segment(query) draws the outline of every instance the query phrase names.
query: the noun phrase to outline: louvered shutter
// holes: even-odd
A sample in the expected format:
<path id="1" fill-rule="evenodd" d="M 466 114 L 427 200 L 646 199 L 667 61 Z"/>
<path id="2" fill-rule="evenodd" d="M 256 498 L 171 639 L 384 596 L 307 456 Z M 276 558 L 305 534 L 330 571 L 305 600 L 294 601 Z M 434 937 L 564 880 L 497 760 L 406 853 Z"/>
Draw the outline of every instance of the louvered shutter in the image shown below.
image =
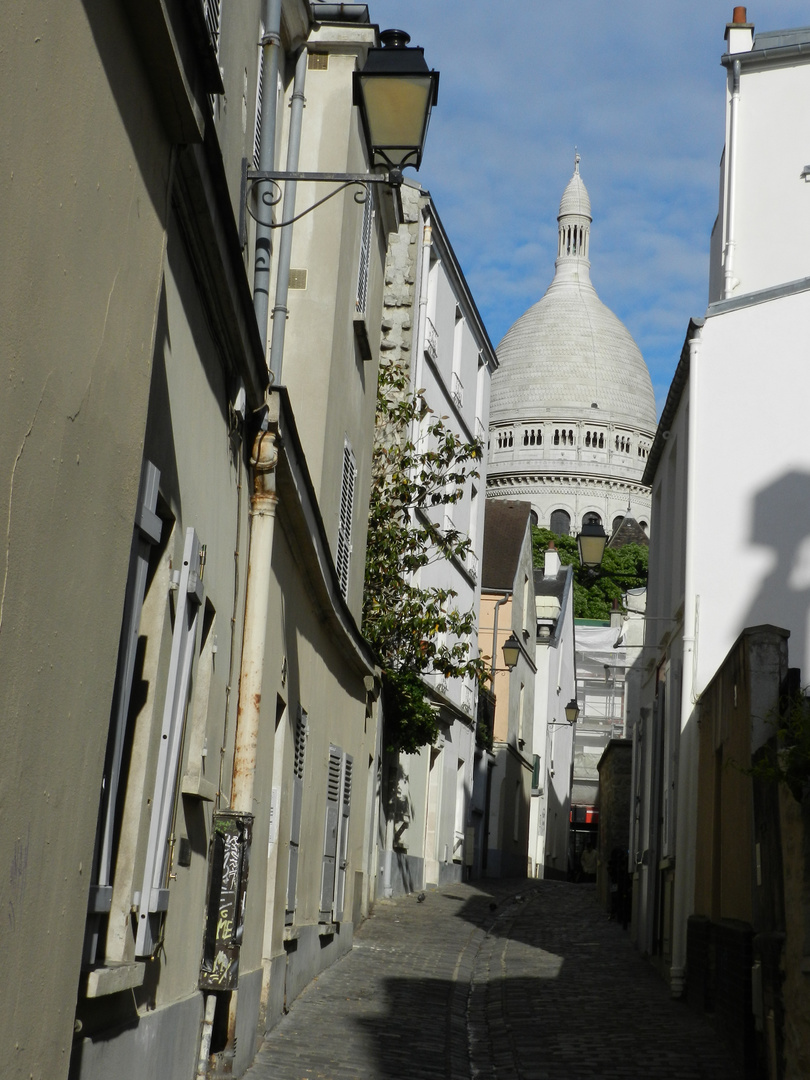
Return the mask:
<path id="1" fill-rule="evenodd" d="M 128 575 L 104 773 L 92 883 L 89 891 L 88 912 L 91 916 L 110 911 L 112 895 L 112 857 L 115 844 L 115 813 L 139 633 L 151 547 L 160 541 L 162 524 L 156 513 L 160 473 L 152 463 L 144 460 L 142 469 Z M 90 953 L 85 959 L 95 963 L 98 926 L 93 924 L 87 938 Z"/>
<path id="2" fill-rule="evenodd" d="M 293 922 L 295 907 L 303 795 L 304 772 L 307 731 L 307 714 L 299 705 L 296 722 L 294 749 L 292 802 L 285 923 L 289 925 Z"/>
<path id="3" fill-rule="evenodd" d="M 343 920 L 348 856 L 349 826 L 353 768 L 353 757 L 344 753 L 342 763 L 341 791 L 338 845 L 338 856 L 337 877 L 333 910 L 333 920 L 339 922 Z"/>
<path id="4" fill-rule="evenodd" d="M 356 478 L 356 468 L 354 455 L 347 441 L 344 445 L 338 539 L 336 557 L 336 567 L 342 595 L 346 599 L 348 592 L 350 560 L 352 548 L 351 541 L 354 497 Z"/>
<path id="5" fill-rule="evenodd" d="M 361 238 L 361 247 L 358 274 L 358 280 L 356 302 L 356 313 L 363 316 L 366 312 L 373 229 L 373 223 L 375 214 L 373 188 L 370 184 L 366 189 L 365 200 L 363 206 L 363 216 Z"/>
<path id="6" fill-rule="evenodd" d="M 338 842 L 338 832 L 340 820 L 340 806 L 342 763 L 342 754 L 338 748 L 330 745 L 327 779 L 325 824 L 320 909 L 321 922 L 331 919 L 334 899 Z"/>
<path id="7" fill-rule="evenodd" d="M 264 73 L 263 56 L 263 48 L 260 44 L 259 49 L 258 76 L 257 83 L 256 108 L 254 130 L 253 167 L 258 170 L 260 166 L 261 134 L 263 98 L 264 89 L 263 84 Z M 264 27 L 262 24 L 260 38 L 264 38 Z"/>
<path id="8" fill-rule="evenodd" d="M 200 621 L 199 613 L 205 592 L 199 574 L 201 545 L 194 529 L 190 527 L 186 532 L 182 567 L 179 573 L 175 618 L 158 757 L 151 803 L 151 815 L 146 856 L 141 888 L 133 897 L 137 910 L 136 956 L 150 956 L 160 939 L 161 915 L 168 908 L 169 894 L 166 882 L 168 852 L 192 668 Z"/>

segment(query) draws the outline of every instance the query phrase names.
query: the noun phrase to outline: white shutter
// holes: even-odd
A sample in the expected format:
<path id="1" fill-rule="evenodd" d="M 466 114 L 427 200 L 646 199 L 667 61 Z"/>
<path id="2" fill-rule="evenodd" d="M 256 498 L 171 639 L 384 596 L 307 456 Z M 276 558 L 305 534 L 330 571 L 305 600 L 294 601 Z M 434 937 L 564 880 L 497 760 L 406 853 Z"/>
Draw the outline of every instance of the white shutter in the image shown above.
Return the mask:
<path id="1" fill-rule="evenodd" d="M 285 924 L 292 924 L 295 908 L 298 864 L 303 796 L 304 770 L 307 732 L 307 714 L 299 705 L 296 723 L 294 747 L 291 827 L 290 834 Z"/>
<path id="2" fill-rule="evenodd" d="M 336 556 L 336 567 L 342 595 L 346 599 L 348 592 L 350 560 L 352 548 L 351 542 L 354 498 L 357 471 L 354 456 L 349 444 L 345 441 L 344 446 L 338 537 Z"/>
<path id="3" fill-rule="evenodd" d="M 136 956 L 151 955 L 160 938 L 161 913 L 168 908 L 169 890 L 165 887 L 169 836 L 172 820 L 192 667 L 200 622 L 199 613 L 204 593 L 199 574 L 201 545 L 194 529 L 186 530 L 182 567 L 179 573 L 175 618 L 158 757 L 151 808 L 151 815 L 142 885 L 134 900 L 138 909 L 136 943 Z"/>
<path id="4" fill-rule="evenodd" d="M 330 745 L 327 779 L 323 858 L 320 909 L 321 921 L 328 921 L 332 916 L 336 876 L 336 870 L 342 770 L 342 755 L 339 749 Z"/>
<path id="5" fill-rule="evenodd" d="M 334 896 L 333 915 L 334 921 L 339 922 L 343 919 L 348 855 L 349 824 L 353 768 L 353 757 L 344 753 L 342 763 L 341 790 L 338 845 L 337 846 L 338 854 L 337 877 Z"/>

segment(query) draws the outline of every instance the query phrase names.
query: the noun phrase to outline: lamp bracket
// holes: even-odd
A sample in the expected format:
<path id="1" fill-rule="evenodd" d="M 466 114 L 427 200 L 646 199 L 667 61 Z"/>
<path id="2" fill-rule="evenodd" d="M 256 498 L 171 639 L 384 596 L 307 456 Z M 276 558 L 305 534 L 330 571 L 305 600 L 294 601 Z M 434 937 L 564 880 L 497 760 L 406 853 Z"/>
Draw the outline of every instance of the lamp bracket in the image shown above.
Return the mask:
<path id="1" fill-rule="evenodd" d="M 402 172 L 395 168 L 386 173 L 344 173 L 249 170 L 245 173 L 245 204 L 251 217 L 265 228 L 276 229 L 291 225 L 348 187 L 357 185 L 363 190 L 355 192 L 356 202 L 365 202 L 367 184 L 385 184 L 393 188 L 396 194 L 403 181 Z M 316 202 L 287 221 L 275 222 L 262 220 L 250 207 L 250 198 L 253 187 L 258 184 L 269 184 L 260 192 L 259 200 L 264 206 L 272 208 L 280 202 L 282 197 L 281 182 L 296 182 L 335 183 L 339 186 Z"/>

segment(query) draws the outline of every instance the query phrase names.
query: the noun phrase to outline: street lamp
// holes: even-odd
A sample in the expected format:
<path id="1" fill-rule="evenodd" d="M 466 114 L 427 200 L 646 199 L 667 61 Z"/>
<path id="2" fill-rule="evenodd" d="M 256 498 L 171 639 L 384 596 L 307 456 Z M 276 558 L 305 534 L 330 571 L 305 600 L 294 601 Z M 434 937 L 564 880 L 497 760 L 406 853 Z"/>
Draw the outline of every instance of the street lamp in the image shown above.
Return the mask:
<path id="1" fill-rule="evenodd" d="M 581 531 L 577 536 L 577 542 L 579 554 L 580 564 L 590 569 L 597 569 L 601 564 L 608 538 L 601 523 L 596 522 L 584 523 Z"/>
<path id="2" fill-rule="evenodd" d="M 565 723 L 553 721 L 547 724 L 548 728 L 557 727 L 571 727 L 575 725 L 580 711 L 576 699 L 572 698 L 564 708 L 565 718 Z"/>
<path id="3" fill-rule="evenodd" d="M 372 166 L 384 165 L 390 170 L 389 177 L 392 183 L 401 182 L 401 171 L 406 165 L 419 169 L 432 107 L 437 102 L 439 73 L 429 70 L 420 47 L 407 47 L 411 37 L 403 31 L 391 29 L 379 34 L 384 47 L 370 49 L 363 70 L 353 75 L 353 103 L 358 107 Z"/>
<path id="4" fill-rule="evenodd" d="M 565 707 L 565 716 L 567 721 L 572 725 L 576 723 L 580 710 L 577 702 L 575 698 L 572 698 L 570 702 Z"/>
<path id="5" fill-rule="evenodd" d="M 521 649 L 519 642 L 513 631 L 504 643 L 502 648 L 505 666 L 511 671 L 517 664 Z"/>
<path id="6" fill-rule="evenodd" d="M 384 46 L 370 49 L 363 69 L 353 74 L 353 104 L 358 107 L 365 144 L 371 166 L 385 166 L 387 171 L 380 173 L 328 173 L 245 169 L 244 178 L 248 188 L 261 181 L 271 181 L 279 194 L 272 196 L 265 192 L 261 200 L 265 206 L 274 206 L 280 199 L 279 181 L 330 182 L 340 186 L 287 221 L 261 222 L 267 228 L 285 228 L 351 185 L 385 184 L 393 189 L 400 219 L 402 212 L 399 190 L 403 181 L 402 171 L 406 166 L 419 169 L 432 108 L 437 101 L 439 73 L 428 69 L 421 47 L 409 47 L 410 36 L 402 30 L 386 30 L 379 34 Z M 247 200 L 249 212 L 256 217 Z"/>

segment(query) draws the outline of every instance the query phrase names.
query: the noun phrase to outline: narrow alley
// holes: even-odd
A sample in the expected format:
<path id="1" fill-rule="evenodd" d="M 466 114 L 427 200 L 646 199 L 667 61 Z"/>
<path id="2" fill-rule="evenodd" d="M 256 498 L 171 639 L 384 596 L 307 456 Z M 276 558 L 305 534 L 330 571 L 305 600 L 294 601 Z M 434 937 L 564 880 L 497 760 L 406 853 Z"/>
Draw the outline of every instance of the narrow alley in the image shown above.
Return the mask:
<path id="1" fill-rule="evenodd" d="M 458 884 L 427 893 L 423 901 L 412 895 L 381 902 L 356 934 L 354 950 L 310 985 L 267 1039 L 246 1080 L 401 1080 L 408 1078 L 555 1080 L 699 1080 L 739 1080 L 741 1073 L 708 1024 L 670 997 L 666 986 L 633 947 L 626 932 L 608 919 L 595 902 L 594 886 L 548 881 L 498 881 L 479 887 Z"/>

